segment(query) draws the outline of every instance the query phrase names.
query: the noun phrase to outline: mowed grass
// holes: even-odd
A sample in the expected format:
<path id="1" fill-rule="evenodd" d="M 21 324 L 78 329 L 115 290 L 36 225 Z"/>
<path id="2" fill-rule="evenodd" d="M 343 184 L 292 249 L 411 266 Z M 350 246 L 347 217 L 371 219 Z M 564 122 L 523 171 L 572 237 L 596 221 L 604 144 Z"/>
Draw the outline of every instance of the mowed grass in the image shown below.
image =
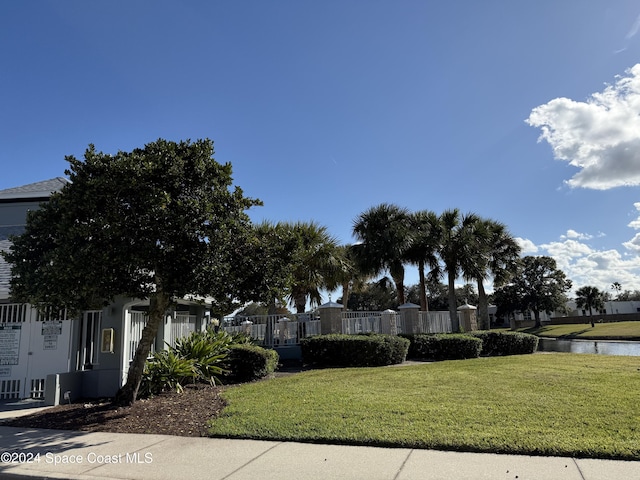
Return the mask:
<path id="1" fill-rule="evenodd" d="M 210 435 L 224 437 L 438 449 L 451 450 L 640 460 L 640 362 L 639 358 L 569 354 L 537 354 L 533 355 L 442 362 L 409 366 L 318 370 L 227 388 L 223 395 L 229 403 L 220 417 L 211 422 Z"/>
<path id="2" fill-rule="evenodd" d="M 591 327 L 590 323 L 582 324 L 551 325 L 538 328 L 519 329 L 521 331 L 544 337 L 558 337 L 581 338 L 617 339 L 640 340 L 640 321 L 634 322 L 595 323 L 595 327 Z"/>

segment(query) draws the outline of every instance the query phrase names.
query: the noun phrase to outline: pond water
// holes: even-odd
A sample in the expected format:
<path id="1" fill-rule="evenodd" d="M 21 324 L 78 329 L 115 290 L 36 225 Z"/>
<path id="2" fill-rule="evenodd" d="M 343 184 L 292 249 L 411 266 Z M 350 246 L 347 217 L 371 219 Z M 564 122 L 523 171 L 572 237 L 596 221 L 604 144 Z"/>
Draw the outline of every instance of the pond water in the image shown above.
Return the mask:
<path id="1" fill-rule="evenodd" d="M 583 340 L 570 340 L 558 339 L 540 338 L 538 347 L 538 351 L 553 352 L 579 353 L 588 354 L 621 355 L 626 356 L 640 356 L 640 342 L 624 341 Z"/>

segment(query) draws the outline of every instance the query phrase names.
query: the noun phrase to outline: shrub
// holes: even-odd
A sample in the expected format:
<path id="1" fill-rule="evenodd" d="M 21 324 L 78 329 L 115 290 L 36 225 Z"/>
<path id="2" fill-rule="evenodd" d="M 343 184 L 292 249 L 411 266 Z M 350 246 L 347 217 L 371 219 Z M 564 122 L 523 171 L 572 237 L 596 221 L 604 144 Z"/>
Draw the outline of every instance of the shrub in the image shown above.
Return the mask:
<path id="1" fill-rule="evenodd" d="M 302 339 L 301 344 L 302 355 L 304 363 L 321 367 L 356 367 L 379 366 L 402 363 L 406 358 L 410 341 L 404 338 L 388 335 L 353 335 L 331 334 Z"/>
<path id="2" fill-rule="evenodd" d="M 174 390 L 182 393 L 183 385 L 193 381 L 197 375 L 193 360 L 185 359 L 178 356 L 171 350 L 156 352 L 151 359 L 146 362 L 144 369 L 141 383 L 137 397 L 143 398 L 158 394 L 165 391 Z"/>
<path id="3" fill-rule="evenodd" d="M 538 337 L 534 335 L 518 332 L 477 331 L 468 333 L 482 340 L 483 344 L 481 355 L 486 356 L 502 356 L 534 353 L 537 349 L 538 343 Z"/>
<path id="4" fill-rule="evenodd" d="M 275 350 L 267 349 L 254 345 L 244 343 L 242 344 L 232 345 L 225 363 L 226 373 L 223 379 L 225 383 L 237 383 L 253 381 L 264 377 L 274 372 L 278 364 L 279 356 Z"/>
<path id="5" fill-rule="evenodd" d="M 146 362 L 138 396 L 142 398 L 170 390 L 182 391 L 184 385 L 188 383 L 206 382 L 212 385 L 219 381 L 219 377 L 225 373 L 224 363 L 233 340 L 231 336 L 225 332 L 215 332 L 210 329 L 205 332 L 194 332 L 176 341 L 176 346 L 156 353 Z"/>
<path id="6" fill-rule="evenodd" d="M 475 358 L 479 356 L 482 348 L 482 340 L 465 334 L 418 334 L 411 337 L 411 353 L 410 358 L 437 360 L 464 359 L 471 358 Z"/>
<path id="7" fill-rule="evenodd" d="M 219 376 L 224 373 L 223 364 L 233 340 L 231 335 L 225 332 L 215 332 L 208 330 L 204 332 L 193 332 L 189 335 L 178 339 L 174 348 L 170 349 L 179 357 L 193 361 L 194 367 L 196 371 L 196 380 L 215 384 Z"/>

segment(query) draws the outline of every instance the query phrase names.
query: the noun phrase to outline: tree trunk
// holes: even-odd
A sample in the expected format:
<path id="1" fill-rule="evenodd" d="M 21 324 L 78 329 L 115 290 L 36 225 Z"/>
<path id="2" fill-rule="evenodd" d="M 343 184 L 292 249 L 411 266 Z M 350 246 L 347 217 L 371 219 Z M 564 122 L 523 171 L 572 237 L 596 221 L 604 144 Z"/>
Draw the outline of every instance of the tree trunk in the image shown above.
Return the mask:
<path id="1" fill-rule="evenodd" d="M 152 345 L 157 335 L 158 329 L 162 322 L 166 311 L 170 304 L 170 296 L 160 290 L 150 297 L 149 317 L 136 350 L 134 358 L 129 368 L 126 384 L 117 392 L 115 399 L 116 403 L 122 405 L 131 405 L 135 402 L 142 378 L 144 367 Z"/>
<path id="2" fill-rule="evenodd" d="M 390 273 L 396 287 L 397 294 L 397 298 L 399 305 L 403 305 L 405 302 L 404 283 L 404 268 L 400 265 L 399 268 L 395 268 L 392 272 L 390 269 Z"/>
<path id="3" fill-rule="evenodd" d="M 347 281 L 342 284 L 342 298 L 343 310 L 347 311 L 348 309 L 348 303 L 350 292 L 350 283 L 351 282 Z"/>
<path id="4" fill-rule="evenodd" d="M 420 307 L 421 311 L 428 311 L 428 307 L 426 293 L 426 284 L 424 270 L 424 261 L 420 259 L 419 264 L 419 285 Z"/>
<path id="5" fill-rule="evenodd" d="M 306 301 L 307 299 L 306 294 L 300 294 L 295 296 L 294 303 L 295 303 L 296 313 L 300 314 L 305 312 L 306 308 Z"/>
<path id="6" fill-rule="evenodd" d="M 535 325 L 536 328 L 540 328 L 541 326 L 540 313 L 538 309 L 534 309 L 534 313 Z"/>
<path id="7" fill-rule="evenodd" d="M 478 293 L 478 303 L 477 310 L 479 326 L 480 330 L 490 330 L 490 323 L 487 298 L 482 279 L 477 279 Z"/>
<path id="8" fill-rule="evenodd" d="M 448 298 L 450 318 L 453 332 L 458 333 L 460 329 L 457 312 L 457 307 L 455 291 L 455 279 L 456 275 L 454 270 L 454 272 L 448 270 Z"/>

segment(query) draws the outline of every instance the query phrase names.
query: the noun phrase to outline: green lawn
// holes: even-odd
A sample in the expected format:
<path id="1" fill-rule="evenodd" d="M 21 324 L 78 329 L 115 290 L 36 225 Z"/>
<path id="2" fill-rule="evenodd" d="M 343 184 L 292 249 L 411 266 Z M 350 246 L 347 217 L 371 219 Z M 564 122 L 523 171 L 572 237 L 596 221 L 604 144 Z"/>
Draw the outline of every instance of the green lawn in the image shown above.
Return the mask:
<path id="1" fill-rule="evenodd" d="M 520 331 L 546 337 L 561 337 L 584 338 L 640 340 L 640 321 L 632 322 L 596 323 L 594 327 L 591 327 L 590 323 L 580 324 L 554 325 L 544 326 L 540 328 L 534 328 L 520 329 Z"/>
<path id="2" fill-rule="evenodd" d="M 537 354 L 533 355 L 442 362 L 410 366 L 319 370 L 227 388 L 223 395 L 229 403 L 222 416 L 211 423 L 211 436 L 425 448 L 452 450 L 607 458 L 640 459 L 640 359 L 632 357 L 559 354 Z"/>

